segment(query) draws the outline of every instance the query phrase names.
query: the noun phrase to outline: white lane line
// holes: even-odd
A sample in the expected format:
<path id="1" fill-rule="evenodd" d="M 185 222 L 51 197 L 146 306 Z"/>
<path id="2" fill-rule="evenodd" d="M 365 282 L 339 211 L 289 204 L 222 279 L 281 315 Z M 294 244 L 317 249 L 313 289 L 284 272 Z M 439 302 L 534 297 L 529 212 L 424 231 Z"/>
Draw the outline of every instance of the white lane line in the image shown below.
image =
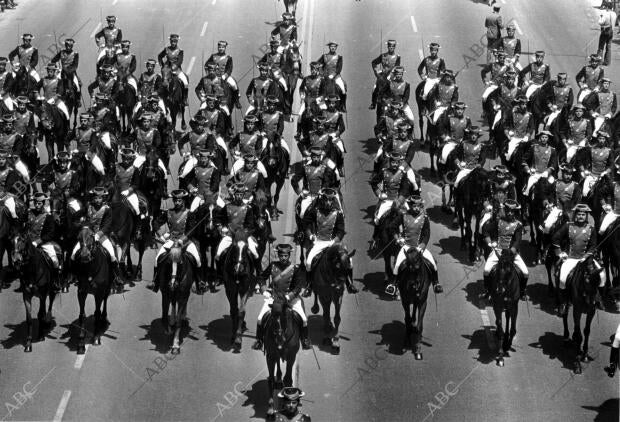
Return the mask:
<path id="1" fill-rule="evenodd" d="M 74 366 L 74 369 L 81 369 L 82 366 L 86 356 L 87 351 L 88 351 L 89 346 L 87 343 L 85 353 L 77 356 Z"/>
<path id="2" fill-rule="evenodd" d="M 112 4 L 113 6 L 117 4 L 116 3 L 119 1 L 117 0 L 113 0 Z"/>
<path id="3" fill-rule="evenodd" d="M 90 36 L 90 38 L 93 38 L 97 32 L 98 32 L 101 27 L 102 24 L 100 23 L 99 22 L 92 32 Z"/>
<path id="4" fill-rule="evenodd" d="M 414 32 L 418 32 L 418 30 L 413 14 L 410 18 L 411 22 L 411 25 Z"/>
<path id="5" fill-rule="evenodd" d="M 212 3 L 210 4 L 215 5 L 217 0 L 212 0 Z"/>
<path id="6" fill-rule="evenodd" d="M 419 56 L 420 60 L 423 60 L 425 58 L 424 53 L 422 49 L 418 49 Z"/>
<path id="7" fill-rule="evenodd" d="M 515 18 L 512 23 L 513 23 L 519 35 L 523 35 L 523 33 L 518 23 Z"/>
<path id="8" fill-rule="evenodd" d="M 200 35 L 202 38 L 205 34 L 208 26 L 208 22 L 206 21 L 205 21 L 202 28 Z"/>
<path id="9" fill-rule="evenodd" d="M 190 60 L 189 64 L 187 68 L 186 74 L 189 76 L 191 73 L 193 67 L 195 63 L 196 57 L 194 56 L 192 56 Z"/>
<path id="10" fill-rule="evenodd" d="M 71 391 L 69 390 L 65 390 L 62 397 L 53 420 L 53 422 L 59 422 L 61 421 L 65 411 L 68 404 L 69 399 L 71 395 Z"/>

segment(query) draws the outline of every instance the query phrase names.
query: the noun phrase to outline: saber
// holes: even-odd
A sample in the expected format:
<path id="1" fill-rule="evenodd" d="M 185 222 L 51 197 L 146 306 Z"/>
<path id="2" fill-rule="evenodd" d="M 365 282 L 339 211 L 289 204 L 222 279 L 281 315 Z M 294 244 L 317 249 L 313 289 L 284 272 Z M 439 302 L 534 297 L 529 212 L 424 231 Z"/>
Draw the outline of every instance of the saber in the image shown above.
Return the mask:
<path id="1" fill-rule="evenodd" d="M 318 369 L 321 370 L 321 369 L 316 352 L 312 344 L 311 346 L 311 350 L 312 348 L 313 353 Z"/>

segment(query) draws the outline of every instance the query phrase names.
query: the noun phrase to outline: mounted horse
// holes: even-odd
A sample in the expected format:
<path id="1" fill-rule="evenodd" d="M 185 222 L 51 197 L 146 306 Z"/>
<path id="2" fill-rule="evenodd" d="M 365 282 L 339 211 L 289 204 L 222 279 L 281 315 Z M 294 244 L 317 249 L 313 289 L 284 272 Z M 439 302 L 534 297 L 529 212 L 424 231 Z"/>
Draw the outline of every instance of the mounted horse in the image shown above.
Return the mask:
<path id="1" fill-rule="evenodd" d="M 77 128 L 77 119 L 79 112 L 79 110 L 82 104 L 81 84 L 76 74 L 69 75 L 62 71 L 61 74 L 61 78 L 63 82 L 64 89 L 63 101 L 65 104 L 69 113 L 69 120 L 71 120 L 71 116 L 73 116 L 73 128 Z"/>
<path id="2" fill-rule="evenodd" d="M 191 291 L 191 287 L 196 275 L 195 263 L 193 257 L 180 246 L 174 246 L 168 251 L 161 255 L 157 264 L 158 284 L 160 286 L 162 294 L 162 324 L 167 334 L 173 329 L 174 333 L 171 351 L 172 354 L 179 354 L 181 341 L 181 329 L 184 324 L 187 324 L 187 305 Z M 169 311 L 171 305 L 172 310 L 171 321 L 169 318 Z"/>
<path id="3" fill-rule="evenodd" d="M 0 288 L 8 285 L 6 272 L 15 270 L 13 253 L 14 249 L 13 238 L 17 228 L 27 220 L 27 209 L 24 202 L 11 195 L 5 195 L 0 202 L 0 273 L 2 277 L 0 280 Z M 9 209 L 13 206 L 8 206 L 7 202 L 14 204 L 16 214 L 14 217 Z M 6 251 L 8 268 L 3 268 L 3 258 Z"/>
<path id="4" fill-rule="evenodd" d="M 542 264 L 548 244 L 544 244 L 545 214 L 549 204 L 554 203 L 556 193 L 555 182 L 551 184 L 548 177 L 542 177 L 535 182 L 528 197 L 529 219 L 531 238 L 531 243 L 536 246 L 536 259 L 538 264 Z M 561 212 L 558 208 L 556 213 Z"/>
<path id="5" fill-rule="evenodd" d="M 569 215 L 560 208 L 554 205 L 543 210 L 542 215 L 541 224 L 535 226 L 536 230 L 536 244 L 539 264 L 543 260 L 547 272 L 548 280 L 548 289 L 550 294 L 555 293 L 558 286 L 553 283 L 552 273 L 559 263 L 558 257 L 555 253 L 555 248 L 552 243 L 552 239 L 555 233 L 565 224 L 569 221 Z M 556 296 L 556 300 L 559 301 L 559 297 Z"/>
<path id="6" fill-rule="evenodd" d="M 406 253 L 406 258 L 400 269 L 397 277 L 398 281 L 398 285 L 401 297 L 401 303 L 405 313 L 405 327 L 406 329 L 405 346 L 411 346 L 413 343 L 413 351 L 415 360 L 422 360 L 421 344 L 423 336 L 423 324 L 427 303 L 429 288 L 432 282 L 432 270 L 424 261 L 422 253 L 415 248 L 411 247 Z"/>
<path id="7" fill-rule="evenodd" d="M 461 237 L 461 250 L 469 250 L 469 258 L 472 263 L 480 258 L 479 253 L 478 237 L 473 235 L 479 231 L 478 230 L 482 213 L 484 206 L 484 201 L 491 197 L 489 177 L 487 171 L 481 167 L 476 167 L 472 171 L 466 178 L 460 181 L 455 191 L 455 212 L 458 218 Z M 472 220 L 475 219 L 474 227 L 472 231 Z"/>
<path id="8" fill-rule="evenodd" d="M 386 276 L 386 283 L 389 285 L 395 285 L 394 265 L 400 248 L 396 242 L 396 237 L 399 233 L 398 221 L 397 217 L 399 212 L 396 207 L 392 207 L 386 214 L 382 216 L 376 228 L 376 235 L 374 239 L 376 250 L 380 251 L 384 261 L 384 269 Z M 377 258 L 373 256 L 372 259 Z"/>
<path id="9" fill-rule="evenodd" d="M 72 272 L 77 281 L 77 293 L 79 305 L 79 330 L 77 354 L 85 354 L 85 307 L 88 294 L 93 294 L 95 302 L 94 327 L 92 332 L 94 345 L 100 345 L 102 336 L 109 324 L 107 317 L 107 302 L 114 276 L 110 257 L 101 245 L 95 240 L 94 233 L 89 227 L 83 227 L 78 234 L 78 250 L 72 257 Z"/>
<path id="10" fill-rule="evenodd" d="M 216 271 L 215 265 L 215 258 L 218 246 L 221 240 L 221 235 L 215 224 L 215 215 L 217 211 L 217 206 L 215 202 L 215 198 L 205 198 L 205 203 L 200 206 L 196 211 L 196 220 L 200 222 L 198 226 L 195 230 L 195 235 L 198 241 L 199 252 L 202 264 L 201 268 L 203 272 L 200 278 L 208 283 L 210 289 L 213 293 L 215 290 L 215 283 L 214 283 Z M 207 259 L 207 252 L 208 250 L 210 259 Z"/>
<path id="11" fill-rule="evenodd" d="M 98 186 L 102 186 L 104 181 L 104 174 L 97 170 L 97 169 L 93 163 L 93 156 L 90 152 L 86 153 L 80 153 L 82 152 L 72 155 L 70 168 L 75 172 L 72 178 L 73 191 L 82 203 L 86 203 L 88 198 L 87 197 L 89 191 Z"/>
<path id="12" fill-rule="evenodd" d="M 495 334 L 497 339 L 498 349 L 496 360 L 497 365 L 501 367 L 504 366 L 504 356 L 508 356 L 508 352 L 511 350 L 514 337 L 516 334 L 516 325 L 518 313 L 518 305 L 520 297 L 519 275 L 514 264 L 514 256 L 509 248 L 497 253 L 499 257 L 498 263 L 491 276 L 490 294 L 496 322 L 496 330 Z M 503 328 L 503 319 L 504 315 L 506 319 L 506 329 Z"/>
<path id="13" fill-rule="evenodd" d="M 302 57 L 300 51 L 299 45 L 296 41 L 292 40 L 284 52 L 284 65 L 282 68 L 282 75 L 286 81 L 287 87 L 284 98 L 285 102 L 285 113 L 291 116 L 294 95 L 299 81 L 302 75 Z"/>
<path id="14" fill-rule="evenodd" d="M 352 276 L 352 266 L 351 257 L 355 254 L 355 250 L 349 253 L 346 247 L 340 243 L 334 243 L 314 259 L 309 277 L 315 296 L 315 302 L 311 310 L 316 314 L 319 310 L 318 301 L 320 301 L 323 312 L 323 323 L 324 337 L 323 344 L 330 345 L 333 354 L 340 354 L 339 334 L 338 330 L 341 320 L 340 311 L 342 304 L 344 289 L 347 278 Z M 334 304 L 334 318 L 332 324 L 331 317 L 331 308 Z"/>
<path id="15" fill-rule="evenodd" d="M 266 187 L 270 194 L 272 185 L 275 184 L 275 191 L 272 197 L 272 202 L 270 205 L 270 213 L 273 219 L 277 220 L 282 211 L 279 210 L 277 206 L 282 188 L 288 175 L 290 163 L 290 153 L 282 145 L 283 141 L 275 131 L 273 135 L 268 138 L 266 146 L 262 153 L 261 160 L 267 172 L 267 177 L 265 181 Z"/>
<path id="16" fill-rule="evenodd" d="M 181 114 L 181 127 L 184 132 L 187 127 L 185 119 L 185 96 L 183 83 L 176 74 L 170 68 L 166 66 L 162 68 L 162 76 L 163 82 L 162 86 L 163 92 L 163 100 L 170 113 L 170 116 L 172 120 L 172 129 L 176 128 L 176 123 L 178 115 Z"/>
<path id="17" fill-rule="evenodd" d="M 36 341 L 44 341 L 47 333 L 53 326 L 52 308 L 56 294 L 55 285 L 58 281 L 53 279 L 53 272 L 51 266 L 42 250 L 34 246 L 30 238 L 22 234 L 17 234 L 13 239 L 13 247 L 12 256 L 21 284 L 23 301 L 26 309 L 26 317 L 27 335 L 23 352 L 31 352 L 33 335 L 32 308 L 32 298 L 36 296 L 39 300 L 38 323 L 38 336 Z M 46 310 L 46 304 L 49 297 L 49 303 Z"/>
<path id="18" fill-rule="evenodd" d="M 116 101 L 120 114 L 120 126 L 122 134 L 128 135 L 130 133 L 132 126 L 132 117 L 134 109 L 138 101 L 137 85 L 135 85 L 135 79 L 127 77 L 119 79 L 119 89 Z"/>
<path id="19" fill-rule="evenodd" d="M 300 317 L 287 305 L 286 301 L 278 298 L 271 306 L 271 311 L 265 314 L 261 322 L 265 332 L 264 340 L 266 360 L 269 374 L 268 379 L 269 396 L 267 416 L 272 417 L 275 413 L 273 396 L 274 390 L 293 386 L 292 372 L 296 357 L 300 347 L 300 328 L 301 324 Z M 286 362 L 286 369 L 283 380 L 282 377 L 281 362 Z M 277 366 L 277 378 L 273 375 L 276 371 Z"/>
<path id="20" fill-rule="evenodd" d="M 48 157 L 55 157 L 54 146 L 56 146 L 56 152 L 64 151 L 68 145 L 67 145 L 70 127 L 69 118 L 56 106 L 43 101 L 40 110 L 40 124 L 41 131 L 45 139 L 45 143 L 48 155 Z"/>
<path id="21" fill-rule="evenodd" d="M 609 197 L 613 196 L 614 188 L 614 184 L 608 175 L 600 175 L 595 181 L 586 195 L 583 197 L 582 202 L 587 203 L 590 207 L 592 211 L 591 214 L 597 228 L 600 226 L 603 212 L 603 203 L 605 203 Z M 583 185 L 586 181 L 585 179 L 579 185 L 579 189 L 583 189 Z"/>
<path id="22" fill-rule="evenodd" d="M 246 307 L 247 302 L 252 293 L 252 289 L 255 284 L 253 261 L 248 248 L 247 241 L 247 236 L 242 233 L 234 233 L 233 243 L 228 249 L 224 256 L 220 257 L 220 263 L 223 263 L 223 272 L 226 295 L 228 299 L 230 307 L 230 314 L 232 322 L 232 335 L 231 342 L 236 352 L 240 351 L 242 344 L 242 335 L 246 327 L 245 319 Z"/>
<path id="23" fill-rule="evenodd" d="M 589 362 L 593 360 L 588 353 L 589 343 L 589 338 L 592 321 L 596 312 L 596 299 L 597 291 L 600 281 L 600 274 L 601 269 L 596 268 L 595 262 L 593 256 L 588 256 L 576 266 L 567 280 L 566 286 L 573 308 L 573 314 L 574 330 L 572 338 L 572 346 L 576 348 L 576 353 L 573 370 L 575 374 L 582 374 L 582 369 L 581 362 Z M 562 315 L 564 331 L 563 335 L 564 341 L 569 341 L 568 316 L 568 311 Z M 580 327 L 581 317 L 585 313 L 586 318 L 583 336 Z"/>

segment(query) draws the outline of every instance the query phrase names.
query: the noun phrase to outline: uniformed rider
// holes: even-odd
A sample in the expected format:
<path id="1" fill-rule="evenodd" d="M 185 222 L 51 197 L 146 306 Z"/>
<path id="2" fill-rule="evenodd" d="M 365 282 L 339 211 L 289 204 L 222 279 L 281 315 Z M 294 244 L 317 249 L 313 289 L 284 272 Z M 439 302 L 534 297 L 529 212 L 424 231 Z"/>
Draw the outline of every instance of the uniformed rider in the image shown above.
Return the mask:
<path id="1" fill-rule="evenodd" d="M 298 408 L 301 406 L 300 399 L 306 394 L 298 388 L 294 387 L 285 387 L 278 393 L 278 397 L 284 400 L 284 405 L 283 409 L 276 412 L 275 415 L 275 422 L 311 422 L 311 417 L 308 415 L 300 412 Z"/>
<path id="2" fill-rule="evenodd" d="M 257 318 L 256 341 L 253 346 L 254 350 L 261 350 L 263 346 L 263 338 L 264 334 L 262 324 L 262 320 L 265 314 L 270 311 L 270 307 L 274 302 L 274 300 L 285 300 L 287 305 L 301 318 L 302 324 L 300 336 L 303 349 L 310 349 L 311 345 L 308 336 L 308 331 L 307 318 L 303 306 L 303 302 L 300 296 L 307 283 L 306 278 L 306 271 L 302 266 L 292 263 L 290 259 L 293 247 L 289 244 L 278 244 L 275 249 L 278 257 L 278 261 L 270 263 L 264 271 L 259 275 L 260 289 L 265 299 Z"/>
<path id="3" fill-rule="evenodd" d="M 182 67 L 184 56 L 183 50 L 178 47 L 179 35 L 177 34 L 171 34 L 169 37 L 169 46 L 166 47 L 159 53 L 157 58 L 163 75 L 165 70 L 171 72 L 177 76 L 182 83 L 184 88 L 183 96 L 186 106 L 188 99 L 188 91 L 189 83 L 187 75 L 182 71 Z"/>
<path id="4" fill-rule="evenodd" d="M 343 65 L 343 57 L 336 52 L 338 44 L 332 41 L 327 44 L 329 51 L 325 53 L 316 61 L 321 67 L 323 76 L 330 80 L 333 80 L 340 90 L 339 94 L 340 96 L 340 101 L 341 111 L 346 112 L 347 89 L 344 81 L 341 76 Z"/>
<path id="5" fill-rule="evenodd" d="M 440 47 L 439 43 L 430 43 L 428 47 L 430 52 L 431 53 L 422 60 L 418 67 L 418 73 L 424 84 L 422 95 L 422 99 L 426 100 L 433 86 L 437 84 L 446 67 L 444 59 L 439 57 L 438 54 Z"/>
<path id="6" fill-rule="evenodd" d="M 554 184 L 554 176 L 557 172 L 559 164 L 556 149 L 549 145 L 550 138 L 554 135 L 544 129 L 538 133 L 538 142 L 531 145 L 525 152 L 522 165 L 524 173 L 529 176 L 526 187 L 524 189 L 523 194 L 529 197 L 531 189 L 534 185 L 541 177 L 549 179 L 549 183 Z"/>
<path id="7" fill-rule="evenodd" d="M 395 40 L 388 40 L 386 43 L 387 51 L 382 53 L 374 59 L 372 60 L 371 65 L 376 79 L 375 86 L 373 87 L 371 103 L 369 109 L 375 109 L 378 100 L 377 95 L 380 90 L 381 90 L 382 86 L 392 78 L 392 72 L 395 67 L 401 65 L 401 56 L 395 52 L 396 46 L 397 44 Z"/>
<path id="8" fill-rule="evenodd" d="M 52 277 L 55 288 L 59 288 L 59 281 L 58 277 L 61 270 L 61 260 L 59 259 L 60 247 L 53 241 L 55 233 L 55 222 L 53 216 L 45 207 L 48 196 L 41 192 L 33 194 L 33 205 L 28 214 L 28 232 L 29 238 L 34 246 L 40 248 L 50 260 L 52 269 Z"/>

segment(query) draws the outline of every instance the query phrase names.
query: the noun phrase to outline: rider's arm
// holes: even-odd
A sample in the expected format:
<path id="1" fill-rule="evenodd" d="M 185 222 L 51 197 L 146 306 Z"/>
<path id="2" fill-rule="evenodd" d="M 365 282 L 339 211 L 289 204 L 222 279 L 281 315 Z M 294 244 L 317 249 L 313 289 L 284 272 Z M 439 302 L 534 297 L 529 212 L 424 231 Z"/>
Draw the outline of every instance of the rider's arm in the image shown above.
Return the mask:
<path id="1" fill-rule="evenodd" d="M 215 168 L 212 173 L 211 179 L 210 182 L 210 190 L 215 194 L 219 193 L 219 191 L 221 180 L 221 172 L 219 169 Z"/>
<path id="2" fill-rule="evenodd" d="M 195 93 L 198 99 L 201 100 L 202 100 L 203 92 L 203 79 L 201 78 L 197 84 L 195 88 Z"/>
<path id="3" fill-rule="evenodd" d="M 376 77 L 379 77 L 379 74 L 378 69 L 381 64 L 382 66 L 382 56 L 381 54 L 375 58 L 371 61 L 371 66 L 374 73 Z"/>
<path id="4" fill-rule="evenodd" d="M 289 296 L 298 297 L 301 293 L 308 285 L 306 272 L 302 266 L 296 266 L 293 275 L 291 282 Z"/>
<path id="5" fill-rule="evenodd" d="M 517 39 L 514 52 L 515 61 L 518 61 L 522 51 L 520 39 Z"/>
<path id="6" fill-rule="evenodd" d="M 303 180 L 305 176 L 303 162 L 299 162 L 295 164 L 294 169 L 294 173 L 291 178 L 291 185 L 295 193 L 298 195 L 301 193 L 301 189 L 299 187 L 299 182 Z"/>
<path id="7" fill-rule="evenodd" d="M 54 64 L 60 61 L 61 51 L 60 51 L 54 55 L 54 57 L 49 62 Z"/>
<path id="8" fill-rule="evenodd" d="M 182 70 L 182 66 L 184 58 L 184 52 L 181 48 L 177 57 L 177 63 L 179 71 L 181 68 Z"/>
<path id="9" fill-rule="evenodd" d="M 520 226 L 516 229 L 514 234 L 510 245 L 510 249 L 514 255 L 518 254 L 519 250 L 519 246 L 522 239 L 522 235 L 523 227 L 520 223 L 519 225 Z"/>
<path id="10" fill-rule="evenodd" d="M 278 124 L 276 129 L 276 133 L 281 137 L 282 137 L 284 129 L 284 114 L 280 113 L 279 119 L 278 120 Z"/>
<path id="11" fill-rule="evenodd" d="M 408 104 L 410 96 L 410 85 L 411 84 L 407 83 L 404 91 L 402 96 L 402 100 L 403 104 Z"/>
<path id="12" fill-rule="evenodd" d="M 529 64 L 523 68 L 519 73 L 518 77 L 518 81 L 519 85 L 522 85 L 525 79 L 526 80 L 531 71 L 531 64 Z"/>
<path id="13" fill-rule="evenodd" d="M 336 240 L 340 241 L 344 238 L 345 232 L 345 226 L 344 215 L 340 212 L 338 212 L 334 228 L 333 237 Z"/>
<path id="14" fill-rule="evenodd" d="M 104 29 L 101 29 L 100 31 L 95 34 L 94 38 L 95 42 L 98 47 L 100 46 L 100 40 L 105 37 L 104 33 Z"/>
<path id="15" fill-rule="evenodd" d="M 306 212 L 302 220 L 302 226 L 307 238 L 309 238 L 313 235 L 312 230 L 314 226 L 316 219 L 316 206 L 311 206 Z"/>
<path id="16" fill-rule="evenodd" d="M 548 63 L 545 67 L 545 72 L 543 80 L 543 83 L 545 83 L 551 80 L 551 76 L 550 67 Z"/>
<path id="17" fill-rule="evenodd" d="M 557 232 L 553 234 L 552 239 L 552 244 L 556 249 L 556 254 L 559 254 L 561 249 L 562 244 L 563 244 L 565 239 L 568 238 L 569 232 L 569 224 L 565 223 Z"/>
<path id="18" fill-rule="evenodd" d="M 233 58 L 230 56 L 228 56 L 228 59 L 225 66 L 223 77 L 226 79 L 227 77 L 232 75 L 233 69 Z"/>
<path id="19" fill-rule="evenodd" d="M 31 68 L 31 69 L 35 69 L 37 67 L 39 59 L 38 53 L 38 49 L 37 48 L 33 48 L 33 52 L 30 58 L 30 62 L 29 64 Z"/>
<path id="20" fill-rule="evenodd" d="M 572 109 L 572 108 L 574 101 L 574 95 L 572 87 L 569 91 L 569 93 L 566 102 L 565 108 L 568 110 Z"/>
<path id="21" fill-rule="evenodd" d="M 425 217 L 422 229 L 421 230 L 419 241 L 419 248 L 423 250 L 426 249 L 427 246 L 430 239 L 430 225 L 429 218 Z"/>
<path id="22" fill-rule="evenodd" d="M 128 74 L 132 74 L 136 71 L 137 65 L 137 61 L 135 55 L 132 55 L 132 59 L 130 65 L 129 64 Z"/>
<path id="23" fill-rule="evenodd" d="M 343 65 L 343 58 L 340 54 L 338 57 L 338 59 L 335 72 L 336 75 L 340 75 L 342 71 Z"/>
<path id="24" fill-rule="evenodd" d="M 164 66 L 164 58 L 166 58 L 166 50 L 165 48 L 158 54 L 157 58 L 159 66 L 162 67 Z"/>

